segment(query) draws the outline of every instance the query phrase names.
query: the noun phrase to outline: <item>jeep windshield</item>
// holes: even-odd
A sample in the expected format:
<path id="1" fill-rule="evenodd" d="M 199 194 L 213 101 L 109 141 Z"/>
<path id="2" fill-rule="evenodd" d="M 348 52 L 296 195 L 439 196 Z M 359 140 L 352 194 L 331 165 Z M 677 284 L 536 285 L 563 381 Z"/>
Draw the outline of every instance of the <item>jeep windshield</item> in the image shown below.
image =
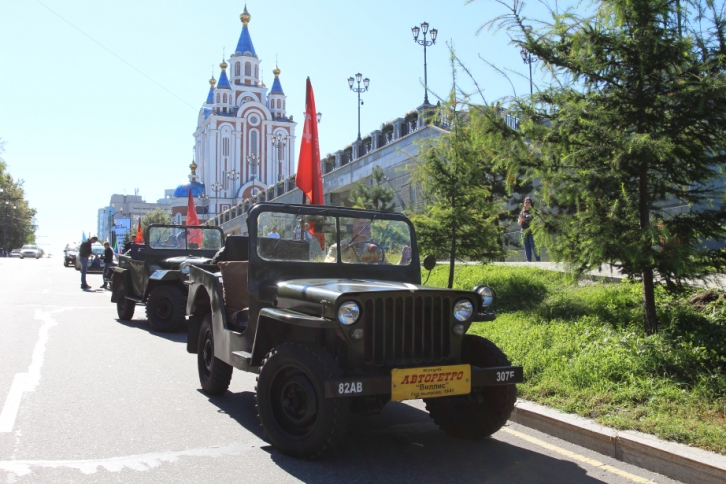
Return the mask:
<path id="1" fill-rule="evenodd" d="M 321 263 L 358 264 L 410 265 L 412 259 L 411 244 L 411 231 L 408 224 L 400 220 L 387 219 L 385 214 L 366 212 L 357 217 L 348 217 L 332 213 L 328 215 L 274 212 L 262 212 L 257 219 L 257 254 L 263 259 L 273 261 L 288 261 Z"/>
<path id="2" fill-rule="evenodd" d="M 221 248 L 223 244 L 223 239 L 222 232 L 217 228 L 204 228 L 176 226 L 153 226 L 149 228 L 148 244 L 151 249 L 178 249 L 191 250 L 212 249 L 217 250 Z"/>

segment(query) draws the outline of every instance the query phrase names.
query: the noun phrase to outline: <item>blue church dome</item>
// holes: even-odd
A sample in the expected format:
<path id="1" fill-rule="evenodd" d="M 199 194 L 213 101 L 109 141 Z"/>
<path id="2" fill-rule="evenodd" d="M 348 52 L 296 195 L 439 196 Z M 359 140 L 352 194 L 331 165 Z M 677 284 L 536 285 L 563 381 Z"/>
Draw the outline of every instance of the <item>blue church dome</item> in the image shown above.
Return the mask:
<path id="1" fill-rule="evenodd" d="M 192 181 L 180 185 L 175 189 L 174 194 L 174 198 L 187 198 L 190 190 L 192 191 L 192 196 L 197 197 L 205 192 L 205 186 L 203 183 Z"/>

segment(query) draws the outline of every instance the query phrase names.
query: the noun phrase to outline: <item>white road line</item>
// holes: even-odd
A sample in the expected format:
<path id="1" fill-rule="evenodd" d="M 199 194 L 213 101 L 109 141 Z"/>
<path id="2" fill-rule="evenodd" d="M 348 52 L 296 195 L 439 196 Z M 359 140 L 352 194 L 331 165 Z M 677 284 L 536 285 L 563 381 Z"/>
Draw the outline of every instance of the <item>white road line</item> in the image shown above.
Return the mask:
<path id="1" fill-rule="evenodd" d="M 242 444 L 233 444 L 225 446 L 217 446 L 177 451 L 171 451 L 100 459 L 78 460 L 20 460 L 0 461 L 0 469 L 22 476 L 31 473 L 33 468 L 69 468 L 76 469 L 85 474 L 95 474 L 100 467 L 110 472 L 119 472 L 125 469 L 140 471 L 147 471 L 159 466 L 164 462 L 174 463 L 182 457 L 195 457 L 216 458 L 226 456 L 241 455 L 259 447 L 267 445 L 264 441 L 256 440 Z"/>
<path id="2" fill-rule="evenodd" d="M 44 321 L 39 330 L 39 336 L 34 349 L 31 362 L 27 373 L 20 373 L 16 374 L 5 402 L 2 413 L 0 415 L 0 433 L 7 433 L 12 432 L 19 409 L 23 393 L 35 390 L 40 381 L 41 375 L 41 369 L 43 364 L 46 345 L 48 341 L 50 328 L 58 324 L 50 315 L 72 308 L 63 308 L 48 312 L 44 312 L 40 309 L 36 309 L 35 314 L 35 319 Z"/>

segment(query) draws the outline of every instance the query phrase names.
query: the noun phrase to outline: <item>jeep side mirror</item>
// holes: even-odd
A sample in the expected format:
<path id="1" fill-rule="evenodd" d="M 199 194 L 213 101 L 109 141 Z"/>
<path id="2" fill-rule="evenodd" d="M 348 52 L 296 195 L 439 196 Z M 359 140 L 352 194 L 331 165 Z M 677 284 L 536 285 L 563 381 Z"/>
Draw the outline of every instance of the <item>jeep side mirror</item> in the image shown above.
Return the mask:
<path id="1" fill-rule="evenodd" d="M 436 265 L 436 257 L 430 254 L 424 257 L 423 262 L 423 266 L 426 270 L 430 271 L 434 269 Z"/>

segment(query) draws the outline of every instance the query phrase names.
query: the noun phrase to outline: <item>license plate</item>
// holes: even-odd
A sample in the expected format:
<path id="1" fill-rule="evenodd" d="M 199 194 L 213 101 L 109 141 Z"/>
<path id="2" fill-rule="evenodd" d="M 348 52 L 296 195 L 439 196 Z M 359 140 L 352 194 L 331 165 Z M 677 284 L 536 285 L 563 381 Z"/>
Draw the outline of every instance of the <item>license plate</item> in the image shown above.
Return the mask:
<path id="1" fill-rule="evenodd" d="M 471 366 L 467 364 L 460 365 L 399 369 L 393 369 L 391 374 L 392 378 L 391 399 L 395 401 L 450 396 L 454 395 L 467 394 L 471 393 Z"/>

